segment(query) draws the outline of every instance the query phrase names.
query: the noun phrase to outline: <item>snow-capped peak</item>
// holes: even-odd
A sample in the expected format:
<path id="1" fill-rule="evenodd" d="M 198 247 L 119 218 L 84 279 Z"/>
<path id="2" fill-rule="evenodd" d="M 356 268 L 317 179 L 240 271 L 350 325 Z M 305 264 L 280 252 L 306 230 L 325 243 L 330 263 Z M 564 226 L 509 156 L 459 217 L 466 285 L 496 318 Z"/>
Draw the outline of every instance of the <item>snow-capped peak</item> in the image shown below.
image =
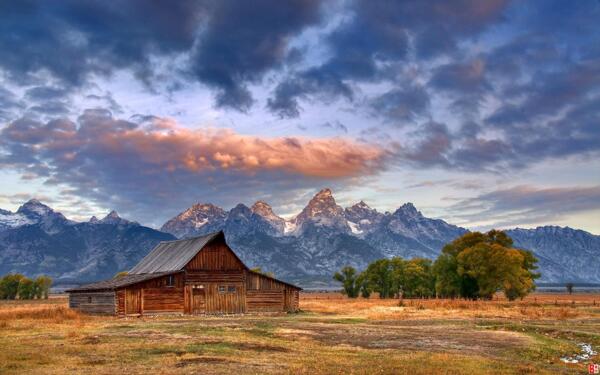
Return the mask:
<path id="1" fill-rule="evenodd" d="M 349 232 L 350 229 L 344 216 L 344 210 L 341 206 L 337 205 L 330 189 L 327 188 L 320 191 L 313 197 L 302 211 L 294 220 L 296 227 L 296 232 L 302 232 L 306 223 L 310 222 L 318 226 L 335 227 L 345 232 Z"/>
<path id="2" fill-rule="evenodd" d="M 44 216 L 54 211 L 48 206 L 42 203 L 36 199 L 31 199 L 17 209 L 17 213 L 21 213 L 30 216 Z"/>
<path id="3" fill-rule="evenodd" d="M 399 207 L 394 214 L 395 215 L 402 215 L 406 217 L 414 218 L 422 216 L 421 212 L 417 210 L 415 206 L 412 203 L 408 202 Z"/>
<path id="4" fill-rule="evenodd" d="M 99 220 L 96 216 L 92 216 L 89 221 L 89 223 L 90 223 L 94 224 L 99 222 Z"/>
<path id="5" fill-rule="evenodd" d="M 135 222 L 131 222 L 125 219 L 121 218 L 115 210 L 112 210 L 111 212 L 98 222 L 98 223 L 105 224 L 129 224 L 131 223 L 136 224 Z"/>
<path id="6" fill-rule="evenodd" d="M 252 205 L 251 210 L 254 213 L 263 217 L 268 218 L 278 217 L 279 216 L 275 215 L 273 211 L 271 206 L 265 202 L 259 200 Z"/>

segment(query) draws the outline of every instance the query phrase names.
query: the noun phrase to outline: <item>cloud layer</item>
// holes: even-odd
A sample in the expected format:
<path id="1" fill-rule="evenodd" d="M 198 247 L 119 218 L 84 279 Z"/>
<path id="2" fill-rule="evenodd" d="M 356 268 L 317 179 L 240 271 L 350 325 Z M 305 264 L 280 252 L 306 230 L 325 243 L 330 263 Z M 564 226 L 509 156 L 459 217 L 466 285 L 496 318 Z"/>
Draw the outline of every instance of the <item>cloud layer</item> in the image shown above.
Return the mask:
<path id="1" fill-rule="evenodd" d="M 0 159 L 3 167 L 20 170 L 31 176 L 43 177 L 49 184 L 63 184 L 75 189 L 79 195 L 129 210 L 150 212 L 158 207 L 178 209 L 209 193 L 215 201 L 229 204 L 238 203 L 240 192 L 256 190 L 268 192 L 284 187 L 301 188 L 311 181 L 321 180 L 324 184 L 358 176 L 371 175 L 382 169 L 386 153 L 380 148 L 339 138 L 301 138 L 293 137 L 263 138 L 238 134 L 228 129 L 186 129 L 170 120 L 155 118 L 139 123 L 115 119 L 107 110 L 89 110 L 80 115 L 76 123 L 62 118 L 44 123 L 22 118 L 12 122 L 0 132 L 2 155 Z"/>

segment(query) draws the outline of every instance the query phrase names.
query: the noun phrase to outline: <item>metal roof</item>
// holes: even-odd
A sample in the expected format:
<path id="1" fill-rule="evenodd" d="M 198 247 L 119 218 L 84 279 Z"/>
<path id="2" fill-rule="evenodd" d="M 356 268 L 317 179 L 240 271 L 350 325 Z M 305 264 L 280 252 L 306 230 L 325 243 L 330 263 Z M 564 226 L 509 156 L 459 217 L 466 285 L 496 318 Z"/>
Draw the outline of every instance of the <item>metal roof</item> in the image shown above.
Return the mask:
<path id="1" fill-rule="evenodd" d="M 77 288 L 66 290 L 66 292 L 70 292 L 102 290 L 111 290 L 149 280 L 170 274 L 172 274 L 175 272 L 160 272 L 162 273 L 125 275 L 123 276 L 111 279 L 83 285 Z"/>
<path id="2" fill-rule="evenodd" d="M 135 266 L 129 271 L 127 275 L 119 278 L 84 285 L 78 288 L 67 290 L 69 292 L 101 290 L 109 290 L 138 283 L 144 281 L 163 276 L 179 272 L 211 241 L 220 236 L 225 240 L 224 232 L 220 231 L 205 235 L 181 240 L 169 241 L 165 241 L 161 242 Z M 262 275 L 262 276 L 301 290 L 302 289 L 294 285 L 275 278 L 252 271 L 242 262 L 232 249 L 232 254 L 238 259 L 245 269 L 252 273 Z"/>
<path id="3" fill-rule="evenodd" d="M 224 236 L 222 231 L 207 234 L 207 235 L 180 240 L 161 242 L 146 256 L 135 266 L 127 274 L 143 274 L 163 272 L 175 272 L 183 269 L 204 246 L 209 242 L 220 235 Z"/>

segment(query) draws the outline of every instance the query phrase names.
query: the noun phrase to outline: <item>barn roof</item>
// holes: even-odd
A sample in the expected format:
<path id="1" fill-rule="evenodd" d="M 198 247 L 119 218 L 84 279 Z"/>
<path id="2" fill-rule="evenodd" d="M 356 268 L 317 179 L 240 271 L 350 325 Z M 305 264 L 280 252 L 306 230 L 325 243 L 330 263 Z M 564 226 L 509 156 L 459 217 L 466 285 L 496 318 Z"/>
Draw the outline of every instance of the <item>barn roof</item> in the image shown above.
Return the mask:
<path id="1" fill-rule="evenodd" d="M 130 275 L 130 274 L 111 279 L 92 283 L 83 285 L 77 288 L 66 290 L 66 292 L 71 292 L 99 290 L 110 290 L 118 288 L 135 284 L 140 282 L 149 280 L 170 274 L 172 274 L 175 272 L 160 272 L 162 273 L 142 274 L 136 274 Z"/>
<path id="2" fill-rule="evenodd" d="M 127 275 L 119 278 L 88 284 L 75 289 L 67 290 L 69 292 L 113 289 L 134 284 L 162 276 L 179 272 L 211 241 L 220 236 L 225 240 L 224 231 L 219 231 L 202 236 L 179 240 L 161 242 L 135 266 L 129 271 Z M 263 274 L 262 276 L 301 290 L 301 288 L 292 284 L 286 282 Z M 251 270 L 242 262 L 234 251 L 231 253 L 238 259 L 245 269 L 252 273 L 260 274 Z"/>
<path id="3" fill-rule="evenodd" d="M 209 242 L 220 235 L 224 233 L 220 231 L 202 236 L 195 237 L 187 239 L 171 241 L 165 241 L 161 242 L 146 256 L 135 266 L 127 274 L 142 274 L 162 272 L 173 272 L 178 271 L 185 267 L 204 246 Z"/>

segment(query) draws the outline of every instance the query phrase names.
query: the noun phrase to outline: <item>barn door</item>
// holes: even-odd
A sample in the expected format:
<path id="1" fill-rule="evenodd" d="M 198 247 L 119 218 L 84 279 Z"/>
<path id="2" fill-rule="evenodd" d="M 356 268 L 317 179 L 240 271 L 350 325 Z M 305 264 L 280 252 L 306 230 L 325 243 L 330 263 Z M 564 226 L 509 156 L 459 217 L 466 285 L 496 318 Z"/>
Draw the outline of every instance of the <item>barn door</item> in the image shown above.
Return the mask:
<path id="1" fill-rule="evenodd" d="M 245 312 L 245 303 L 243 285 L 240 283 L 211 283 L 206 285 L 206 313 L 241 313 Z"/>
<path id="2" fill-rule="evenodd" d="M 126 289 L 125 298 L 125 314 L 142 314 L 141 308 L 142 304 L 141 298 L 142 300 L 142 294 L 141 289 Z"/>
<path id="3" fill-rule="evenodd" d="M 191 309 L 192 314 L 202 314 L 206 312 L 206 297 L 205 292 L 204 285 L 194 285 L 192 288 Z"/>

